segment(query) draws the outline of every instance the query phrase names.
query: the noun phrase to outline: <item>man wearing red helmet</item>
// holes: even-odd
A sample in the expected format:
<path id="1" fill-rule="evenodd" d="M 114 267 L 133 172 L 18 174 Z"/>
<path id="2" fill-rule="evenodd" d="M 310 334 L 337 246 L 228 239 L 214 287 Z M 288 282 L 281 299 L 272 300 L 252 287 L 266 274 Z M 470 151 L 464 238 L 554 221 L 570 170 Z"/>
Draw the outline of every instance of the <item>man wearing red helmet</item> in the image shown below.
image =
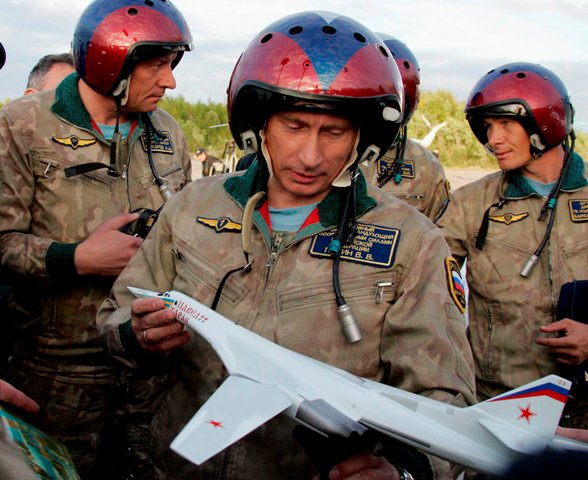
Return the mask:
<path id="1" fill-rule="evenodd" d="M 113 469 L 126 467 L 109 450 L 118 440 L 124 448 L 140 449 L 146 438 L 145 427 L 152 413 L 144 412 L 144 418 L 124 411 L 127 431 L 114 434 L 114 411 L 136 390 L 137 374 L 130 379 L 102 348 L 95 322 L 96 312 L 116 277 L 143 242 L 135 233 L 136 209 L 156 210 L 190 179 L 190 155 L 180 128 L 170 115 L 156 107 L 166 91 L 176 87 L 172 69 L 191 46 L 191 36 L 183 16 L 171 2 L 143 0 L 95 0 L 84 10 L 76 27 L 72 45 L 76 72 L 65 78 L 57 88 L 11 102 L 0 113 L 0 180 L 3 200 L 0 216 L 0 265 L 10 273 L 13 290 L 9 319 L 16 332 L 15 352 L 11 361 L 11 382 L 38 402 L 42 409 L 35 423 L 48 433 L 63 441 L 68 447 L 82 478 L 114 478 Z M 140 408 L 142 399 L 136 397 L 134 408 Z"/>
<path id="2" fill-rule="evenodd" d="M 113 355 L 130 365 L 158 362 L 162 354 L 169 353 L 171 373 L 168 391 L 153 421 L 153 459 L 159 478 L 185 478 L 262 479 L 309 478 L 318 471 L 292 436 L 293 424 L 280 415 L 197 468 L 168 449 L 171 441 L 226 377 L 219 358 L 203 338 L 189 333 L 155 300 L 133 300 L 126 286 L 132 285 L 157 291 L 177 289 L 206 304 L 237 323 L 288 348 L 363 376 L 460 405 L 473 400 L 471 359 L 465 335 L 465 323 L 447 284 L 449 251 L 438 229 L 412 208 L 367 183 L 356 165 L 386 152 L 399 130 L 403 98 L 398 70 L 387 49 L 373 32 L 351 19 L 327 12 L 303 12 L 278 20 L 255 36 L 236 64 L 228 90 L 229 126 L 238 145 L 258 157 L 245 172 L 203 178 L 189 185 L 165 206 L 151 235 L 116 282 L 110 298 L 101 306 L 97 319 Z M 388 460 L 369 454 L 348 458 L 336 467 L 340 479 L 361 472 L 388 479 L 450 478 L 449 463 L 416 454 L 414 458 L 389 451 Z"/>
<path id="3" fill-rule="evenodd" d="M 415 112 L 420 98 L 420 67 L 414 54 L 405 44 L 395 37 L 386 34 L 378 33 L 395 60 L 402 78 L 404 94 L 404 109 L 401 131 L 395 143 L 385 154 L 375 161 L 362 165 L 367 180 L 371 183 L 411 205 L 434 222 L 447 203 L 450 192 L 449 185 L 440 162 L 427 148 L 408 137 L 407 132 L 408 124 Z"/>
<path id="4" fill-rule="evenodd" d="M 454 191 L 447 209 L 438 222 L 453 253 L 459 261 L 467 260 L 467 277 L 469 288 L 469 336 L 476 364 L 478 400 L 483 400 L 550 373 L 559 373 L 562 366 L 579 364 L 588 358 L 588 326 L 568 319 L 555 321 L 568 315 L 557 311 L 565 302 L 559 292 L 566 283 L 586 279 L 588 272 L 586 250 L 588 246 L 588 187 L 582 159 L 574 152 L 573 109 L 567 90 L 561 80 L 547 68 L 531 63 L 512 63 L 493 69 L 481 78 L 470 93 L 465 110 L 466 116 L 475 135 L 495 156 L 501 171 Z M 588 428 L 588 402 L 574 391 L 565 411 L 563 425 Z"/>

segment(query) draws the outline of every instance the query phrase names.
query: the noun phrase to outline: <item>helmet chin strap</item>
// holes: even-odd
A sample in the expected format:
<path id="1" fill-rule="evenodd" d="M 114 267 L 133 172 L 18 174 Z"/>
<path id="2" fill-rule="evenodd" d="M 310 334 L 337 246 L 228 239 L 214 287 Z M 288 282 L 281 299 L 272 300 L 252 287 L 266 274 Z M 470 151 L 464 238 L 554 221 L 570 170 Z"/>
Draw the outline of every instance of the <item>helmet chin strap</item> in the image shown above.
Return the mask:
<path id="1" fill-rule="evenodd" d="M 535 158 L 541 158 L 548 149 L 546 145 L 542 143 L 542 141 L 537 133 L 529 135 L 530 145 L 530 151 L 531 155 Z M 494 155 L 494 149 L 487 142 L 484 147 L 490 154 Z"/>
<path id="2" fill-rule="evenodd" d="M 265 135 L 263 130 L 259 131 L 259 135 L 261 139 L 261 150 L 262 154 L 267 166 L 269 174 L 269 178 L 267 179 L 271 179 L 274 175 L 273 172 L 271 159 L 266 143 Z"/>
<path id="3" fill-rule="evenodd" d="M 115 98 L 120 96 L 120 106 L 125 106 L 128 100 L 130 84 L 131 74 L 129 74 L 127 78 L 120 81 L 115 89 L 112 94 Z"/>
<path id="4" fill-rule="evenodd" d="M 542 143 L 538 134 L 530 134 L 531 153 L 534 158 L 540 158 L 544 155 L 542 154 L 547 150 L 547 146 Z"/>
<path id="5" fill-rule="evenodd" d="M 350 168 L 355 162 L 358 156 L 357 147 L 359 143 L 360 136 L 360 132 L 358 130 L 354 144 L 353 148 L 345 164 L 339 174 L 332 182 L 332 186 L 337 187 L 347 187 L 351 185 L 351 180 L 352 180 Z"/>

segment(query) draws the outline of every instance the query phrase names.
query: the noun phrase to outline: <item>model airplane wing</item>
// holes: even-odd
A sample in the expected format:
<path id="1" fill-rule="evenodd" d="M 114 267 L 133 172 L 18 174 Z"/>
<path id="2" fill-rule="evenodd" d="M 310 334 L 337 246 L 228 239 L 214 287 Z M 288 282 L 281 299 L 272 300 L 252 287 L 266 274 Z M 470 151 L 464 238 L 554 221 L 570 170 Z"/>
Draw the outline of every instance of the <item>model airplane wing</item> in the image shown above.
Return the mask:
<path id="1" fill-rule="evenodd" d="M 586 450 L 587 446 L 553 437 L 572 383 L 553 374 L 476 405 L 462 408 L 359 377 L 287 349 L 238 325 L 202 304 L 180 292 L 172 291 L 160 293 L 128 287 L 138 297 L 159 297 L 175 314 L 177 319 L 193 329 L 211 344 L 220 357 L 230 375 L 173 441 L 171 448 L 190 461 L 200 464 L 282 412 L 295 421 L 327 436 L 333 434 L 346 437 L 354 432 L 361 433 L 367 428 L 373 429 L 429 454 L 460 464 L 485 474 L 500 475 L 515 461 L 526 454 L 551 448 Z"/>
<path id="2" fill-rule="evenodd" d="M 251 380 L 230 375 L 189 422 L 171 444 L 172 450 L 196 464 L 200 464 L 240 439 L 290 406 L 291 402 L 276 386 L 260 384 Z"/>

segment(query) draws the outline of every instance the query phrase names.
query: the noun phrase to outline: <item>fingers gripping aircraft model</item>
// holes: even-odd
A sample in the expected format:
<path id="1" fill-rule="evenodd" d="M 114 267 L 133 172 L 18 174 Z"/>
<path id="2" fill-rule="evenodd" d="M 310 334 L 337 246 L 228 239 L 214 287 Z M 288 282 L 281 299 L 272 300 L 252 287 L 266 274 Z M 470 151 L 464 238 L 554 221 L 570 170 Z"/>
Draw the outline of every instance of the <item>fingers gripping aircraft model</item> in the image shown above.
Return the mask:
<path id="1" fill-rule="evenodd" d="M 548 449 L 588 449 L 588 445 L 555 436 L 555 430 L 567 398 L 570 382 L 555 375 L 551 375 L 476 405 L 465 408 L 460 408 L 356 376 L 280 346 L 236 324 L 192 298 L 175 291 L 159 293 L 128 286 L 135 297 L 162 297 L 166 307 L 174 311 L 177 319 L 205 338 L 219 355 L 230 375 L 171 443 L 172 450 L 196 464 L 201 464 L 280 413 L 284 413 L 297 422 L 321 434 L 348 437 L 354 432 L 361 434 L 372 429 L 425 452 L 490 475 L 500 475 L 519 457 Z"/>

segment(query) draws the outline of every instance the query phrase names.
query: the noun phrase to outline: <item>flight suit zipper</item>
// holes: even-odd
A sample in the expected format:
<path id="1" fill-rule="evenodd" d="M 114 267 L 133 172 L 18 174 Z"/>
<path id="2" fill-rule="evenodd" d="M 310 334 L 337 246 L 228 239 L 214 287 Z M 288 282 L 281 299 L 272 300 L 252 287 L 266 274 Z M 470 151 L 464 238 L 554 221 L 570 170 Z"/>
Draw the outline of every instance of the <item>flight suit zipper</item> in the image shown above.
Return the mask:
<path id="1" fill-rule="evenodd" d="M 271 242 L 272 243 L 271 247 L 270 254 L 268 261 L 266 265 L 267 269 L 266 276 L 266 286 L 269 281 L 270 275 L 273 267 L 277 259 L 278 255 L 284 236 L 282 232 L 277 232 Z"/>

